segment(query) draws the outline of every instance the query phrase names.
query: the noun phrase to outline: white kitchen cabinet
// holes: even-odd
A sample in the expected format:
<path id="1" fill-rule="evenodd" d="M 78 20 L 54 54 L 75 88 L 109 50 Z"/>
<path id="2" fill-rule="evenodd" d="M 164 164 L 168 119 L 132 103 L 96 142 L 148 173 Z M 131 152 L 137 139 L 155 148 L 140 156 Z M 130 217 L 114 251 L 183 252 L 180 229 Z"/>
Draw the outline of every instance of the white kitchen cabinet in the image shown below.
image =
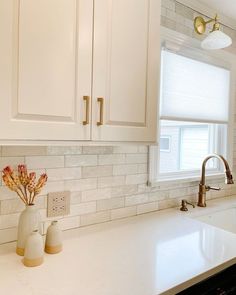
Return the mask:
<path id="1" fill-rule="evenodd" d="M 1 0 L 0 5 L 0 37 L 1 43 L 0 66 L 0 125 L 0 140 L 60 140 L 127 141 L 154 142 L 156 138 L 157 110 L 159 71 L 159 61 L 160 43 L 159 39 L 160 21 L 160 1 L 152 0 L 10 0 Z"/>
<path id="2" fill-rule="evenodd" d="M 94 140 L 111 141 L 156 141 L 157 110 L 159 71 L 159 60 L 160 42 L 159 38 L 160 22 L 160 7 L 161 1 L 153 0 L 95 0 L 94 15 L 94 47 L 93 70 L 93 123 L 92 136 Z"/>
<path id="3" fill-rule="evenodd" d="M 0 93 L 1 98 L 0 105 L 0 139 L 28 140 L 90 140 L 90 125 L 83 125 L 86 109 L 84 96 L 91 96 L 92 50 L 93 0 L 87 0 L 5 0 L 1 0 L 0 5 L 0 36 L 1 40 L 0 71 L 0 78 L 1 82 Z"/>

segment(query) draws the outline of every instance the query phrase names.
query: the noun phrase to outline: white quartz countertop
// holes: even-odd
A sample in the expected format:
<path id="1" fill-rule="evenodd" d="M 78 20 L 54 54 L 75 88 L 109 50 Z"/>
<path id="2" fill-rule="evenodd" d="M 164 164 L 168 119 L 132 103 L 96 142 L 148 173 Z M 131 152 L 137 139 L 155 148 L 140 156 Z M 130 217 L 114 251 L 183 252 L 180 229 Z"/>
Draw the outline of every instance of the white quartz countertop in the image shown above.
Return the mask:
<path id="1" fill-rule="evenodd" d="M 140 216 L 64 232 L 64 249 L 60 254 L 54 255 L 45 254 L 44 264 L 35 268 L 28 268 L 23 265 L 20 257 L 15 254 L 15 243 L 0 246 L 0 294 L 6 295 L 143 295 L 174 294 L 236 262 L 236 235 L 200 222 L 189 217 L 206 214 L 213 210 L 217 210 L 221 207 L 227 207 L 236 206 L 236 196 L 215 201 L 208 202 L 208 207 L 191 209 L 188 213 L 174 209 L 166 210 Z"/>

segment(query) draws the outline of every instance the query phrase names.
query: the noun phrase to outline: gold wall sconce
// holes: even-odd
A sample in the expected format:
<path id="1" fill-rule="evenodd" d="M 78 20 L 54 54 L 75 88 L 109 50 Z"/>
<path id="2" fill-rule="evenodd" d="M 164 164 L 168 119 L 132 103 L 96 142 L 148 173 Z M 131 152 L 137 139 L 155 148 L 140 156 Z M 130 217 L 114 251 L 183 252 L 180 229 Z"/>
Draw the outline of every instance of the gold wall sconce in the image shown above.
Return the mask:
<path id="1" fill-rule="evenodd" d="M 230 46 L 232 43 L 232 38 L 227 35 L 221 31 L 220 30 L 220 25 L 219 20 L 217 14 L 216 14 L 215 18 L 205 21 L 202 16 L 197 16 L 194 20 L 194 28 L 196 33 L 200 35 L 204 34 L 205 33 L 207 24 L 213 23 L 214 22 L 212 29 L 209 34 L 201 43 L 201 47 L 208 50 L 221 49 Z"/>

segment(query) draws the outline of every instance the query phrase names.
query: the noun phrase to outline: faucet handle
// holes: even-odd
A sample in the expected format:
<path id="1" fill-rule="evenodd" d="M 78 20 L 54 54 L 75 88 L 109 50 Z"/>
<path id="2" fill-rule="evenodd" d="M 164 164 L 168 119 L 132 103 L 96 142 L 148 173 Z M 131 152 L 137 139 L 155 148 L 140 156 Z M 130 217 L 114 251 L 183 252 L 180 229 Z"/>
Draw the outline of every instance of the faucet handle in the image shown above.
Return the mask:
<path id="1" fill-rule="evenodd" d="M 195 205 L 191 203 L 184 199 L 184 200 L 181 201 L 181 206 L 180 210 L 183 211 L 188 211 L 187 204 L 193 206 L 191 207 L 195 208 Z"/>
<path id="2" fill-rule="evenodd" d="M 206 189 L 207 191 L 212 190 L 219 191 L 222 189 L 218 187 L 216 187 L 206 186 Z"/>

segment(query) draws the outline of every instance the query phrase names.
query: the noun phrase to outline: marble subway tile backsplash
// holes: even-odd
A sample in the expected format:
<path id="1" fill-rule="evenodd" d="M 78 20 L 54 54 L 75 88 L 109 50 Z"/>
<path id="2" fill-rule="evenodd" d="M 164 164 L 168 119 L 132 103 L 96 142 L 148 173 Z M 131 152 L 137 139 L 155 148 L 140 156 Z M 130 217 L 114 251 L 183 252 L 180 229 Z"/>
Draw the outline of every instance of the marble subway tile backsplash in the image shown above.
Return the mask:
<path id="1" fill-rule="evenodd" d="M 47 193 L 66 190 L 71 190 L 71 206 L 70 215 L 58 218 L 61 226 L 64 230 L 136 215 L 172 207 L 179 206 L 181 198 L 186 198 L 193 201 L 197 201 L 197 188 L 198 182 L 185 183 L 152 187 L 147 186 L 148 154 L 148 147 L 144 146 L 86 147 L 42 147 L 14 146 L 14 147 L 1 147 L 0 164 L 0 169 L 9 164 L 16 168 L 17 164 L 24 163 L 31 169 L 35 169 L 38 175 L 44 172 L 48 173 L 48 183 L 37 200 L 36 205 L 40 209 L 45 231 L 51 220 L 46 217 Z M 0 243 L 16 240 L 16 230 L 19 214 L 25 207 L 14 193 L 10 191 L 2 184 L 0 188 Z M 214 184 L 223 186 L 223 190 L 213 194 L 209 193 L 208 198 L 222 197 L 236 192 L 235 186 L 225 186 L 220 179 Z"/>

